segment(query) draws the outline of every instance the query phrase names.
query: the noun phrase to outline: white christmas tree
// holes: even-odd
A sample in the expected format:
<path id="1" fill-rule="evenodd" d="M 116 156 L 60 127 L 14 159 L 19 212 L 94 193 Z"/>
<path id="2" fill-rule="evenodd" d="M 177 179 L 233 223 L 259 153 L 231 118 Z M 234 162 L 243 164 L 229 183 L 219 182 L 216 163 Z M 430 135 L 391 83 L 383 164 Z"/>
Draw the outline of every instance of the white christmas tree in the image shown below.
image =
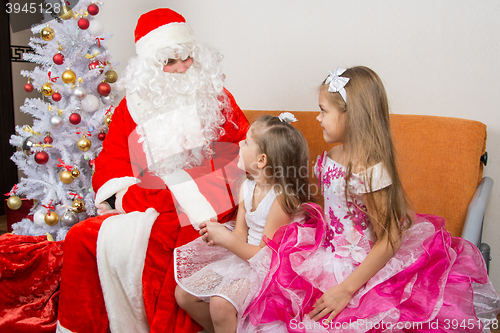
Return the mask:
<path id="1" fill-rule="evenodd" d="M 111 37 L 111 33 L 103 34 L 103 25 L 95 18 L 102 3 L 82 0 L 74 6 L 61 5 L 56 19 L 32 27 L 32 32 L 40 37 L 32 37 L 29 44 L 35 50 L 34 54 L 26 53 L 22 56 L 25 60 L 39 64 L 33 71 L 22 71 L 21 75 L 29 78 L 24 90 L 29 92 L 35 88 L 43 94 L 42 98 L 26 99 L 20 110 L 33 116 L 33 126 L 16 127 L 17 136 L 12 134 L 10 144 L 20 148 L 11 158 L 25 175 L 14 188 L 9 199 L 9 207 L 14 208 L 19 205 L 19 195 L 36 201 L 32 209 L 33 222 L 26 218 L 13 225 L 14 233 L 25 235 L 44 235 L 48 233 L 56 240 L 62 240 L 71 226 L 89 216 L 95 215 L 96 211 L 93 203 L 94 195 L 91 184 L 94 161 L 102 147 L 113 110 L 114 92 L 110 84 L 116 82 L 117 75 L 110 62 L 105 43 Z"/>

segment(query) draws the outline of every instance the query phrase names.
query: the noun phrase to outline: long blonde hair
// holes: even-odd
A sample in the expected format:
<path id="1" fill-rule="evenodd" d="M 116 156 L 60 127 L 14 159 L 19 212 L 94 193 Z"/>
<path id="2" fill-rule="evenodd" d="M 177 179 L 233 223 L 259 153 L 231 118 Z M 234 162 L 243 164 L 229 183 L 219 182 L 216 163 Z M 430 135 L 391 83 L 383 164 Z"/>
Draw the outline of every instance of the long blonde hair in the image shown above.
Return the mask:
<path id="1" fill-rule="evenodd" d="M 257 119 L 251 127 L 251 133 L 258 147 L 260 153 L 267 155 L 266 177 L 271 177 L 270 182 L 274 187 L 278 194 L 277 198 L 283 210 L 287 213 L 291 215 L 298 213 L 301 209 L 301 204 L 309 200 L 308 166 L 309 152 L 307 143 L 302 133 L 287 122 L 282 122 L 278 117 L 269 115 L 264 115 Z"/>
<path id="2" fill-rule="evenodd" d="M 372 190 L 372 182 L 371 175 L 367 175 L 368 179 L 366 198 L 374 209 L 376 216 L 369 217 L 378 221 L 382 227 L 384 236 L 390 236 L 393 226 L 392 220 L 395 220 L 399 233 L 410 226 L 412 222 L 408 199 L 402 186 L 397 167 L 395 152 L 391 134 L 388 101 L 384 86 L 379 76 L 372 70 L 366 67 L 360 66 L 347 69 L 341 76 L 349 78 L 349 82 L 345 86 L 347 98 L 347 104 L 340 94 L 328 92 L 325 81 L 320 89 L 322 92 L 326 92 L 329 99 L 341 112 L 346 112 L 346 128 L 350 154 L 347 166 L 346 179 L 348 183 L 354 169 L 366 169 L 378 163 L 382 162 L 392 181 L 392 185 L 386 188 L 385 204 L 380 207 L 376 206 Z M 388 237 L 390 245 L 394 248 L 394 239 Z M 346 186 L 346 198 L 347 194 L 348 185 Z"/>

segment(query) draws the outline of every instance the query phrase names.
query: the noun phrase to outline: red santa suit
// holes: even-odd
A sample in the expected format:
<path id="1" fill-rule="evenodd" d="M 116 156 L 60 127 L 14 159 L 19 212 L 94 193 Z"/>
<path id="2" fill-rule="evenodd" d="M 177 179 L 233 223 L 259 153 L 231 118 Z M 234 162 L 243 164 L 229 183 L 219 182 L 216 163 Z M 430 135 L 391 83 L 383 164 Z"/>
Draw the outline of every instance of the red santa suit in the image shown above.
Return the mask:
<path id="1" fill-rule="evenodd" d="M 108 312 L 113 313 L 115 308 L 126 299 L 119 295 L 113 295 L 113 291 L 106 288 L 108 284 L 126 284 L 120 288 L 131 287 L 126 298 L 129 303 L 137 302 L 124 309 L 140 312 L 143 305 L 148 322 L 127 324 L 149 326 L 152 332 L 195 332 L 201 329 L 176 304 L 174 296 L 175 282 L 173 272 L 172 257 L 173 249 L 194 239 L 200 235 L 191 224 L 189 207 L 178 207 L 179 203 L 161 179 L 147 170 L 140 179 L 136 178 L 139 161 L 146 159 L 142 150 L 130 148 L 129 139 L 136 129 L 136 124 L 131 116 L 125 98 L 115 110 L 102 151 L 96 161 L 96 171 L 93 178 L 93 186 L 96 193 L 96 205 L 114 193 L 127 190 L 116 207 L 125 214 L 99 216 L 79 223 L 70 229 L 64 243 L 64 259 L 59 306 L 59 330 L 63 332 L 65 328 L 73 332 L 106 332 L 108 325 Z M 224 222 L 233 218 L 236 205 L 232 191 L 237 187 L 235 180 L 238 149 L 236 143 L 244 138 L 248 129 L 248 122 L 230 94 L 226 90 L 229 106 L 221 112 L 226 118 L 221 137 L 214 145 L 215 157 L 206 161 L 203 165 L 192 169 L 184 170 L 196 183 L 196 187 L 189 194 L 194 205 L 194 214 L 200 212 L 201 201 L 210 204 L 219 221 Z M 139 267 L 143 264 L 142 276 L 131 276 L 127 279 L 139 278 L 139 281 L 120 281 L 118 269 L 106 262 L 98 262 L 101 254 L 102 261 L 125 260 L 115 265 L 122 265 L 129 275 L 133 265 Z M 105 236 L 98 235 L 102 224 L 107 218 L 119 221 L 108 228 L 112 231 Z M 146 250 L 144 259 L 135 254 L 120 256 L 128 248 L 138 252 L 141 247 Z M 114 241 L 119 244 L 107 249 L 105 243 Z M 97 269 L 101 269 L 112 266 L 106 275 Z M 129 228 L 133 233 L 123 232 L 123 228 Z M 140 227 L 147 224 L 151 230 Z M 130 318 L 112 318 L 122 321 Z M 131 151 L 140 156 L 130 156 Z M 121 253 L 99 253 L 117 251 Z M 133 244 L 135 240 L 143 244 Z M 125 247 L 120 252 L 120 244 Z M 193 188 L 187 184 L 188 191 Z M 137 233 L 142 233 L 141 237 L 137 237 Z"/>
<path id="2" fill-rule="evenodd" d="M 217 140 L 210 145 L 212 153 L 202 164 L 195 167 L 176 171 L 160 178 L 150 170 L 151 161 L 146 144 L 156 140 L 156 135 L 143 134 L 143 129 L 138 128 L 137 116 L 148 105 L 135 95 L 127 96 L 115 110 L 102 151 L 96 160 L 96 166 L 93 182 L 97 206 L 112 195 L 116 196 L 116 214 L 104 215 L 88 219 L 73 226 L 67 234 L 64 244 L 64 261 L 61 279 L 58 324 L 58 332 L 107 332 L 109 327 L 112 332 L 201 332 L 201 327 L 191 320 L 184 311 L 177 306 L 174 296 L 175 285 L 172 258 L 174 248 L 191 241 L 199 236 L 196 224 L 215 216 L 221 223 L 235 218 L 237 180 L 242 172 L 236 167 L 238 156 L 238 142 L 243 140 L 250 125 L 230 93 L 225 88 L 220 98 L 226 100 L 220 111 L 225 120 Z M 177 24 L 174 31 L 166 31 L 179 39 L 179 28 Z M 189 124 L 191 119 L 186 117 L 185 122 Z M 153 142 L 157 147 L 160 142 Z"/>

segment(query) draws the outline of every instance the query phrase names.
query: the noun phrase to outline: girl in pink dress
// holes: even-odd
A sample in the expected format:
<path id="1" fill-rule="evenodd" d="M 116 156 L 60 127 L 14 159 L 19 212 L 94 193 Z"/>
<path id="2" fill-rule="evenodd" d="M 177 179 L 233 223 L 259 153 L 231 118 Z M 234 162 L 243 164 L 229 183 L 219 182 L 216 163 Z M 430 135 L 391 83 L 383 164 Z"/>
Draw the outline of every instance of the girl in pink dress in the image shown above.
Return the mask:
<path id="1" fill-rule="evenodd" d="M 258 295 L 242 317 L 239 327 L 241 332 L 441 332 L 483 332 L 499 326 L 496 317 L 500 310 L 500 300 L 487 275 L 481 253 L 474 245 L 460 238 L 454 238 L 446 231 L 444 219 L 435 216 L 414 214 L 409 209 L 397 170 L 391 134 L 387 99 L 384 87 L 378 75 L 366 67 L 356 67 L 345 70 L 338 68 L 328 76 L 320 89 L 319 104 L 321 111 L 317 118 L 323 130 L 325 142 L 340 144 L 318 158 L 315 169 L 324 197 L 324 222 L 315 226 L 293 223 L 279 230 L 268 244 L 271 255 L 271 268 Z"/>
<path id="2" fill-rule="evenodd" d="M 303 217 L 321 219 L 321 210 L 317 207 L 301 206 L 308 198 L 307 191 L 308 150 L 307 143 L 301 132 L 287 123 L 296 119 L 289 112 L 276 117 L 267 115 L 261 117 L 250 127 L 245 140 L 240 142 L 240 149 L 238 166 L 247 172 L 250 178 L 244 181 L 240 194 L 240 201 L 237 218 L 232 232 L 223 225 L 213 221 L 204 222 L 200 226 L 200 238 L 174 250 L 175 278 L 178 284 L 175 294 L 178 303 L 193 319 L 210 332 L 236 332 L 237 321 L 260 289 L 263 280 L 269 270 L 270 256 L 263 240 L 272 237 L 278 228 Z"/>

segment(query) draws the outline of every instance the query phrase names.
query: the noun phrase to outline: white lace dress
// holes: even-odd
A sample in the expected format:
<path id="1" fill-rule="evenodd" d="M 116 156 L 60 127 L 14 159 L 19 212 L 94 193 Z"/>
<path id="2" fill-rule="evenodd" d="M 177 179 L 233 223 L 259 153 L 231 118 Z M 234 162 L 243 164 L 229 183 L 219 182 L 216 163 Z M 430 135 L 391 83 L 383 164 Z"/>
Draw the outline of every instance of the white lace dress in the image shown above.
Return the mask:
<path id="1" fill-rule="evenodd" d="M 209 246 L 200 238 L 193 241 L 174 250 L 174 272 L 176 281 L 180 287 L 189 293 L 209 303 L 211 296 L 220 296 L 231 302 L 238 312 L 242 314 L 262 285 L 262 281 L 269 271 L 270 257 L 266 246 L 249 260 L 243 260 L 221 246 Z M 254 211 L 252 211 L 252 200 L 256 183 L 252 180 L 246 180 L 243 186 L 243 195 L 246 212 L 245 219 L 249 229 L 247 243 L 254 245 L 260 245 L 263 231 L 271 206 L 276 197 L 275 189 L 270 190 Z M 225 225 L 229 230 L 235 227 L 229 223 Z"/>

